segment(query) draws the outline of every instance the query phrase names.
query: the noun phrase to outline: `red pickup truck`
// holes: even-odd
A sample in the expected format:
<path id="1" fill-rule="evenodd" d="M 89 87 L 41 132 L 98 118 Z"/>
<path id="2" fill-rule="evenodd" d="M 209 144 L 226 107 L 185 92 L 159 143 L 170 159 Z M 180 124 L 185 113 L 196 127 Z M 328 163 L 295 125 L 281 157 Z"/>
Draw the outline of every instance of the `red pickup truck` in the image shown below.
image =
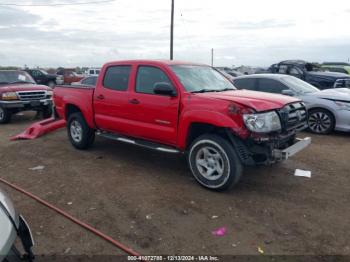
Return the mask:
<path id="1" fill-rule="evenodd" d="M 304 104 L 298 99 L 286 96 L 251 91 L 237 90 L 218 70 L 206 65 L 172 61 L 137 60 L 138 61 L 127 61 L 111 62 L 104 65 L 99 76 L 96 87 L 85 86 L 57 86 L 54 90 L 54 101 L 58 116 L 67 120 L 68 137 L 73 146 L 79 149 L 86 149 L 93 143 L 95 134 L 111 139 L 170 153 L 186 153 L 190 169 L 193 175 L 200 184 L 209 189 L 220 190 L 226 189 L 236 184 L 240 180 L 243 165 L 269 164 L 286 159 L 308 146 L 311 142 L 311 138 L 297 139 L 296 132 L 307 127 L 307 114 Z"/>
<path id="2" fill-rule="evenodd" d="M 0 70 L 0 124 L 4 124 L 10 122 L 12 115 L 22 111 L 32 110 L 35 111 L 39 111 L 43 113 L 44 118 L 49 118 L 52 114 L 52 96 L 53 94 L 52 89 L 46 86 L 36 84 L 32 77 L 26 71 L 8 70 Z"/>

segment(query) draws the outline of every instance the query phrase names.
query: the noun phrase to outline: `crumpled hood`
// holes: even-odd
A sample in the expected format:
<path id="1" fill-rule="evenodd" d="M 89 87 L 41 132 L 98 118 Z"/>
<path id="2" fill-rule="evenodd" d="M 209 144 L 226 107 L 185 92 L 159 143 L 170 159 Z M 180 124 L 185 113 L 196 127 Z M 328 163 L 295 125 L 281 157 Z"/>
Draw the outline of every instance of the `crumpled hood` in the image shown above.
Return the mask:
<path id="1" fill-rule="evenodd" d="M 0 85 L 0 93 L 8 92 L 27 91 L 33 91 L 37 90 L 44 91 L 52 90 L 52 89 L 44 85 L 30 84 L 12 84 L 8 85 Z"/>
<path id="2" fill-rule="evenodd" d="M 328 89 L 313 93 L 309 94 L 320 98 L 336 100 L 349 101 L 350 101 L 350 89 L 346 88 L 336 88 L 332 89 Z"/>
<path id="3" fill-rule="evenodd" d="M 236 91 L 214 92 L 200 93 L 195 95 L 202 96 L 208 98 L 220 99 L 233 102 L 244 105 L 253 109 L 259 112 L 261 111 L 265 111 L 283 108 L 286 104 L 297 102 L 302 100 L 292 97 L 283 95 L 273 94 L 262 92 L 243 90 L 234 90 Z"/>

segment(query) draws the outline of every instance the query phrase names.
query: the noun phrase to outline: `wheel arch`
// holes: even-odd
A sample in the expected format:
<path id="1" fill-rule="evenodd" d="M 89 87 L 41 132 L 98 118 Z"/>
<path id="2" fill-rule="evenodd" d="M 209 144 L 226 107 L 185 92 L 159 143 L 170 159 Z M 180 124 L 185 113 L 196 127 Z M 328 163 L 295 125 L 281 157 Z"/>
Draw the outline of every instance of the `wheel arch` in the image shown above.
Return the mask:
<path id="1" fill-rule="evenodd" d="M 333 111 L 334 110 L 332 110 L 327 107 L 318 106 L 314 106 L 309 108 L 308 107 L 308 111 L 307 109 L 308 114 L 312 111 L 321 110 L 329 112 L 332 116 L 336 124 L 336 117 Z"/>
<path id="2" fill-rule="evenodd" d="M 89 114 L 83 110 L 78 106 L 74 104 L 69 103 L 65 105 L 64 115 L 67 122 L 70 116 L 71 115 L 75 113 L 81 113 L 83 116 L 86 122 L 89 126 L 90 128 L 94 128 L 95 125 L 94 124 L 92 120 L 92 118 L 89 118 Z"/>

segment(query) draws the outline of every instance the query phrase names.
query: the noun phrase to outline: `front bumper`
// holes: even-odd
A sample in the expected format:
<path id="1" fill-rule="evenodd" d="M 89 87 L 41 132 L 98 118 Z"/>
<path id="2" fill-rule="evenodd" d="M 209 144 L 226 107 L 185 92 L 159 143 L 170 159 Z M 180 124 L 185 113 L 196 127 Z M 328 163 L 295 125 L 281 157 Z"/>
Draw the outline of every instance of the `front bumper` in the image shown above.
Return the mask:
<path id="1" fill-rule="evenodd" d="M 337 110 L 335 114 L 336 119 L 336 123 L 335 130 L 340 131 L 346 132 L 350 132 L 350 111 L 346 110 Z"/>
<path id="2" fill-rule="evenodd" d="M 51 98 L 50 99 L 46 99 L 27 101 L 16 100 L 12 101 L 5 101 L 1 100 L 0 102 L 0 106 L 4 108 L 13 109 L 27 109 L 38 108 L 44 106 L 52 106 L 53 102 Z"/>
<path id="3" fill-rule="evenodd" d="M 290 157 L 301 151 L 311 144 L 311 138 L 309 137 L 308 137 L 301 139 L 297 138 L 296 141 L 298 141 L 294 144 L 284 149 L 273 149 L 272 153 L 272 157 L 275 161 L 279 161 L 286 160 Z"/>

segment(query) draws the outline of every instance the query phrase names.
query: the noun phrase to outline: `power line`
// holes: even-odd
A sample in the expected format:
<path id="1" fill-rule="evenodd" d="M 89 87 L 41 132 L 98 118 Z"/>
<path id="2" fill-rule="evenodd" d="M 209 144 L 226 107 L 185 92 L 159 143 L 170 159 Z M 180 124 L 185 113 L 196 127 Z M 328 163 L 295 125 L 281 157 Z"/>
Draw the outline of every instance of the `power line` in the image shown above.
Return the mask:
<path id="1" fill-rule="evenodd" d="M 0 3 L 0 6 L 9 6 L 26 7 L 42 7 L 59 6 L 63 6 L 80 5 L 97 4 L 110 2 L 114 2 L 116 0 L 101 0 L 99 1 L 80 2 L 74 3 L 67 3 L 41 4 L 27 4 L 9 3 Z"/>

